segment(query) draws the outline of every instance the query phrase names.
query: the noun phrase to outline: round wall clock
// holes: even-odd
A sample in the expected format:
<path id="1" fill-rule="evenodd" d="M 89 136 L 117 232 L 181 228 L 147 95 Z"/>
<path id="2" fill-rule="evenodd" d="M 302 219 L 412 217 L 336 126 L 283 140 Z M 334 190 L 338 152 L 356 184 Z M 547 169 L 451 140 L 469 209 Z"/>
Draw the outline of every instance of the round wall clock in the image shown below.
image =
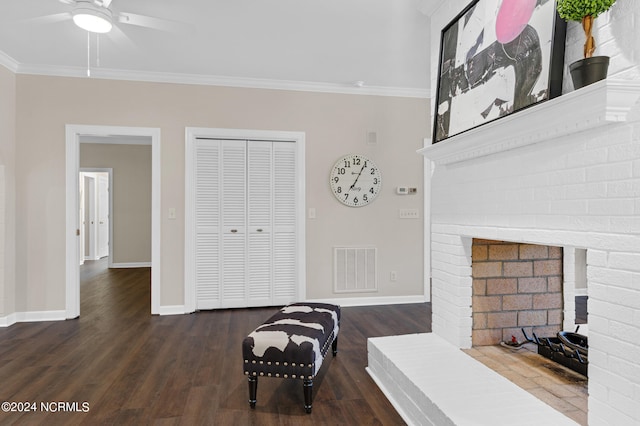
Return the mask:
<path id="1" fill-rule="evenodd" d="M 366 205 L 373 201 L 379 193 L 381 186 L 381 172 L 373 161 L 361 155 L 355 154 L 350 154 L 339 159 L 334 165 L 331 171 L 330 178 L 330 185 L 333 193 L 338 200 L 344 204 L 351 207 L 358 207 Z"/>

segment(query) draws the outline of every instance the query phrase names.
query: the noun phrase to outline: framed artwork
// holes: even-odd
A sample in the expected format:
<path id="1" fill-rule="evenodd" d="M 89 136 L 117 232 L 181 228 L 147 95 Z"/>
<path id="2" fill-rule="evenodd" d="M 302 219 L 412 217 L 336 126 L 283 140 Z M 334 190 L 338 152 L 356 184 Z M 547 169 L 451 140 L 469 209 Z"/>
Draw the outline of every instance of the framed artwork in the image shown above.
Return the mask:
<path id="1" fill-rule="evenodd" d="M 508 115 L 561 94 L 564 59 L 566 24 L 557 14 L 555 0 L 474 0 L 450 23 L 443 29 L 441 37 L 439 70 L 433 129 L 433 144 L 468 130 Z"/>

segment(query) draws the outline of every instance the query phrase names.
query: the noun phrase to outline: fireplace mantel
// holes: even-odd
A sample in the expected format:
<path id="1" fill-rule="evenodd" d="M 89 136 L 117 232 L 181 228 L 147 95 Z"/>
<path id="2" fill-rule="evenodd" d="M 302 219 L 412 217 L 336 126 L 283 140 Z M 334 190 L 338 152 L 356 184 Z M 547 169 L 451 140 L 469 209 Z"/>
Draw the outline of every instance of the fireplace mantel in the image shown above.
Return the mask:
<path id="1" fill-rule="evenodd" d="M 554 139 L 603 126 L 627 121 L 628 116 L 640 97 L 640 83 L 632 81 L 625 81 L 607 79 L 548 101 L 542 102 L 526 109 L 454 136 L 431 146 L 431 139 L 424 140 L 426 147 L 417 151 L 437 164 L 451 164 L 534 144 L 547 140 Z"/>

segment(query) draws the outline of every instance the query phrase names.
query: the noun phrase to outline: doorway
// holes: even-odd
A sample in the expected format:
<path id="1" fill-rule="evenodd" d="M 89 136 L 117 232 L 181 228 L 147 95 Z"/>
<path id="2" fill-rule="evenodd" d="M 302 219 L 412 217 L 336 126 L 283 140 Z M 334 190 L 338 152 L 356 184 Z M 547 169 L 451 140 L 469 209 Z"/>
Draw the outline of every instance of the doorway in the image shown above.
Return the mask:
<path id="1" fill-rule="evenodd" d="M 111 267 L 113 257 L 112 252 L 112 230 L 111 226 L 112 208 L 112 168 L 81 168 L 79 179 L 80 205 L 79 221 L 80 237 L 80 262 L 81 266 L 85 260 L 97 260 L 108 257 L 108 263 Z"/>
<path id="2" fill-rule="evenodd" d="M 103 143 L 116 143 L 124 138 L 129 140 L 133 144 L 147 144 L 151 141 L 152 162 L 151 215 L 151 314 L 162 314 L 160 303 L 160 221 L 161 216 L 160 205 L 160 128 L 152 128 L 104 126 L 66 125 L 66 211 L 66 300 L 65 315 L 67 319 L 79 317 L 80 313 L 80 281 L 79 264 L 81 251 L 80 236 L 80 198 L 79 193 L 80 159 L 80 143 L 88 138 L 98 138 Z"/>

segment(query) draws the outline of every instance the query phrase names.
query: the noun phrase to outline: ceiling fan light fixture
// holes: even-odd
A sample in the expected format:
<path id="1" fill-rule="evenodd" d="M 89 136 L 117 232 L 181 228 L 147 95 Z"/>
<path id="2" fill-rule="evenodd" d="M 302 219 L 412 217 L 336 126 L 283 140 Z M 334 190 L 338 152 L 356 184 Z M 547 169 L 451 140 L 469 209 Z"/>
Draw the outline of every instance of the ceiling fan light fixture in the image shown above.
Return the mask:
<path id="1" fill-rule="evenodd" d="M 112 15 L 110 10 L 106 8 L 97 6 L 92 1 L 78 1 L 77 4 L 72 13 L 74 23 L 79 27 L 87 31 L 98 33 L 108 33 L 112 28 Z"/>

